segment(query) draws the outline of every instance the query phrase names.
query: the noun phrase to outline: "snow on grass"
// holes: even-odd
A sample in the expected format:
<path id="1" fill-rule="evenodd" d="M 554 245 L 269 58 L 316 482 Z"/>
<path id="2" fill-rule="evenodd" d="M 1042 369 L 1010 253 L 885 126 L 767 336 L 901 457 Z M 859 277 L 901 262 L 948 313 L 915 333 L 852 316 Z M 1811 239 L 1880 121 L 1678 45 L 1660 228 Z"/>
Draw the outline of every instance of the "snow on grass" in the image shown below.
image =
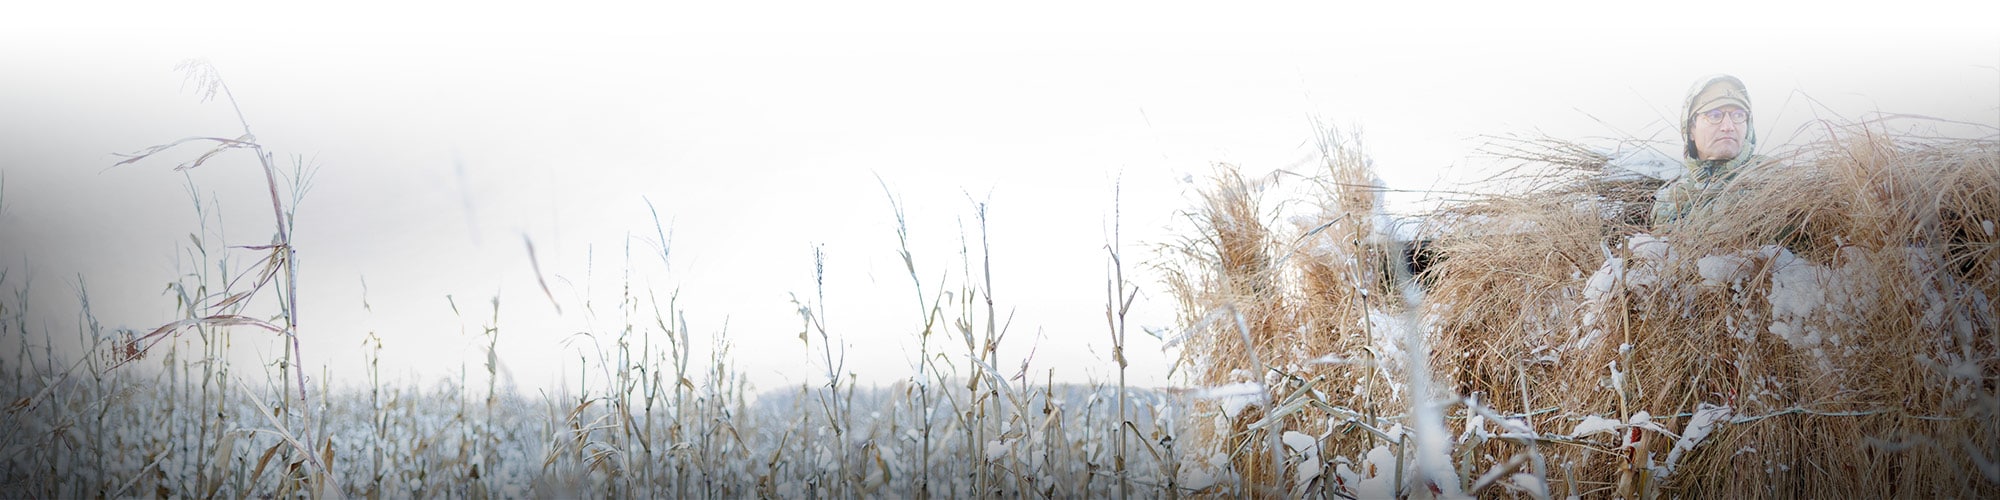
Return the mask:
<path id="1" fill-rule="evenodd" d="M 1356 498 L 1395 498 L 1397 489 L 1396 478 L 1399 457 L 1385 445 L 1378 445 L 1368 451 L 1360 464 L 1355 465 L 1346 457 L 1338 457 L 1335 461 L 1335 476 L 1345 488 Z"/>
<path id="2" fill-rule="evenodd" d="M 1795 347 L 1809 348 L 1817 346 L 1821 341 L 1819 332 L 1805 323 L 1825 302 L 1825 290 L 1819 285 L 1826 279 L 1822 269 L 1800 259 L 1789 251 L 1779 248 L 1771 258 L 1771 283 L 1767 298 L 1771 308 L 1772 320 L 1768 330 Z"/>
<path id="3" fill-rule="evenodd" d="M 1718 424 L 1727 423 L 1733 415 L 1733 408 L 1727 405 L 1719 406 L 1703 403 L 1698 408 L 1668 454 L 1665 464 L 1666 472 L 1662 477 L 1672 473 L 1678 465 L 1680 459 L 1709 436 Z"/>
<path id="4" fill-rule="evenodd" d="M 1327 354 L 1309 360 L 1305 363 L 1308 365 L 1342 365 L 1352 363 L 1355 361 L 1337 354 Z"/>
<path id="5" fill-rule="evenodd" d="M 1299 457 L 1294 477 L 1294 497 L 1304 493 L 1304 488 L 1309 485 L 1323 473 L 1324 469 L 1323 462 L 1320 458 L 1320 448 L 1317 439 L 1309 435 L 1295 431 L 1285 431 L 1282 436 L 1282 442 L 1295 454 Z"/>
<path id="6" fill-rule="evenodd" d="M 1516 473 L 1509 477 L 1511 481 L 1516 488 L 1527 492 L 1534 498 L 1548 498 L 1547 484 L 1543 479 L 1533 474 L 1527 473 Z"/>
<path id="7" fill-rule="evenodd" d="M 1619 421 L 1605 418 L 1595 415 L 1589 415 L 1570 432 L 1570 436 L 1579 438 L 1588 435 L 1604 432 L 1609 432 L 1617 430 L 1621 425 Z"/>
<path id="8" fill-rule="evenodd" d="M 1600 300 L 1614 289 L 1620 276 L 1625 272 L 1625 260 L 1617 257 L 1611 257 L 1606 260 L 1597 271 L 1592 274 L 1586 282 L 1583 291 L 1583 297 L 1585 301 L 1592 302 Z M 1589 324 L 1592 320 L 1586 319 L 1584 323 Z"/>
<path id="9" fill-rule="evenodd" d="M 1196 398 L 1216 400 L 1224 413 L 1228 418 L 1233 419 L 1246 407 L 1263 404 L 1265 397 L 1265 392 L 1263 384 L 1252 382 L 1241 382 L 1208 388 L 1196 392 Z"/>
<path id="10" fill-rule="evenodd" d="M 1697 259 L 1697 269 L 1705 284 L 1712 286 L 1740 286 L 1753 268 L 1751 259 L 1739 254 L 1726 254 L 1722 255 L 1709 255 Z"/>

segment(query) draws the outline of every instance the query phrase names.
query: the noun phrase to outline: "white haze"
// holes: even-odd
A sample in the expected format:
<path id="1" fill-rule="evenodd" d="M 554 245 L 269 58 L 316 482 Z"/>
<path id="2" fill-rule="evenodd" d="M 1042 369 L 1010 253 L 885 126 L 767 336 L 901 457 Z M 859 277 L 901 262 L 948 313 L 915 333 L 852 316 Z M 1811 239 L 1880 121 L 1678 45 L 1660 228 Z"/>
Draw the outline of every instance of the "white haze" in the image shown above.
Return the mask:
<path id="1" fill-rule="evenodd" d="M 183 58 L 206 57 L 223 75 L 261 142 L 281 155 L 301 155 L 321 170 L 297 213 L 302 345 L 308 364 L 344 384 L 360 381 L 363 337 L 376 331 L 390 376 L 430 382 L 484 358 L 475 339 L 500 299 L 498 358 L 524 389 L 575 382 L 578 352 L 595 356 L 576 332 L 613 333 L 627 321 L 618 307 L 627 273 L 649 325 L 651 296 L 677 294 L 700 347 L 725 334 L 738 368 L 765 389 L 813 378 L 792 295 L 814 301 L 813 247 L 826 252 L 826 321 L 849 346 L 848 368 L 866 382 L 885 383 L 913 373 L 918 301 L 895 247 L 894 221 L 882 183 L 903 203 L 926 292 L 962 275 L 961 237 L 980 243 L 971 203 L 988 203 L 994 297 L 1012 329 L 1001 347 L 1002 369 L 1066 382 L 1115 379 L 1103 313 L 1106 254 L 1114 188 L 1122 182 L 1123 248 L 1142 293 L 1133 326 L 1169 327 L 1174 305 L 1146 265 L 1175 232 L 1215 162 L 1237 163 L 1253 174 L 1314 169 L 1316 123 L 1356 133 L 1390 188 L 1447 191 L 1488 165 L 1474 153 L 1489 135 L 1542 135 L 1583 140 L 1629 137 L 1668 142 L 1686 86 L 1707 73 L 1734 73 L 1750 86 L 1766 148 L 1786 141 L 1807 121 L 1893 111 L 2000 126 L 2000 14 L 1991 4 L 1926 6 L 1891 12 L 1729 8 L 1700 4 L 1604 12 L 1593 3 L 1549 8 L 1275 6 L 1226 11 L 1145 3 L 1092 7 L 1053 2 L 975 9 L 911 5 L 747 5 L 699 10 L 610 6 L 364 3 L 312 8 L 243 4 L 200 9 L 148 4 L 111 9 L 35 5 L 0 22 L 0 255 L 9 295 L 32 276 L 30 332 L 47 332 L 60 348 L 77 345 L 79 283 L 105 326 L 146 330 L 176 318 L 171 297 L 160 293 L 197 223 L 181 177 L 166 160 L 108 169 L 116 154 L 185 137 L 241 134 L 225 102 L 203 103 L 171 68 Z M 246 155 L 235 153 L 188 173 L 204 198 L 219 198 L 228 245 L 266 244 L 272 228 L 263 178 Z M 1173 354 L 1135 328 L 1131 347 L 1135 385 L 1165 385 Z M 280 358 L 277 344 L 247 329 L 236 334 L 244 363 Z M 659 258 L 648 199 L 672 235 L 669 260 Z M 523 240 L 532 240 L 556 304 L 538 287 Z M 1392 197 L 1405 213 L 1429 206 L 1421 194 Z M 12 363 L 20 342 L 44 343 L 37 334 L 0 344 Z"/>

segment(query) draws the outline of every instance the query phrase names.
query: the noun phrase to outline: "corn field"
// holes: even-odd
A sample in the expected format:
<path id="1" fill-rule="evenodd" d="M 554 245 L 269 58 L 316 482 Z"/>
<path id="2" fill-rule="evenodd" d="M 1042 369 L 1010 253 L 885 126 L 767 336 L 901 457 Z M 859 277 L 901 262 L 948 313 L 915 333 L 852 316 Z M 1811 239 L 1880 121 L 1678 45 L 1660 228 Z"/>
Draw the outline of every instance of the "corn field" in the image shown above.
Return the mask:
<path id="1" fill-rule="evenodd" d="M 1520 163 L 1524 190 L 1474 197 L 1429 214 L 1413 237 L 1394 226 L 1358 136 L 1323 135 L 1318 168 L 1282 192 L 1220 164 L 1173 242 L 1138 242 L 1156 251 L 1128 256 L 1115 224 L 1105 248 L 1104 317 L 1118 379 L 1082 384 L 1000 364 L 1011 323 L 993 297 L 984 204 L 976 204 L 952 290 L 912 247 L 901 200 L 887 192 L 912 298 L 913 373 L 891 385 L 862 385 L 852 374 L 839 325 L 826 322 L 823 256 L 814 250 L 816 290 L 793 292 L 801 351 L 819 373 L 797 386 L 753 390 L 736 366 L 727 334 L 691 331 L 676 290 L 635 289 L 629 274 L 614 309 L 620 320 L 569 337 L 578 370 L 567 386 L 532 394 L 503 381 L 493 346 L 512 333 L 499 299 L 449 303 L 489 355 L 454 378 L 423 383 L 385 380 L 379 354 L 395 344 L 369 334 L 367 384 L 336 388 L 296 338 L 347 325 L 299 326 L 300 297 L 292 225 L 315 171 L 267 152 L 239 111 L 240 137 L 190 137 L 123 155 L 119 176 L 192 169 L 219 155 L 253 155 L 268 186 L 276 236 L 266 245 L 224 241 L 218 219 L 205 214 L 178 255 L 181 278 L 165 287 L 180 319 L 144 329 L 105 328 L 91 312 L 87 277 L 76 278 L 84 318 L 75 334 L 47 331 L 23 269 L 0 268 L 0 338 L 20 340 L 0 365 L 0 494 L 8 497 L 315 498 L 904 498 L 1031 497 L 1591 498 L 2000 497 L 2000 318 L 1991 301 L 2000 291 L 2000 141 L 1897 134 L 1876 123 L 1828 123 L 1825 135 L 1774 154 L 1707 223 L 1653 226 L 1643 215 L 1657 185 L 1602 182 L 1611 155 L 1559 139 L 1497 142 L 1497 153 Z M 1159 290 L 1178 301 L 1178 325 L 1150 334 L 1179 352 L 1186 387 L 1132 387 L 1126 381 L 1128 315 L 1140 289 Z M 283 357 L 261 365 L 231 362 L 232 346 L 254 341 L 282 346 Z M 212 67 L 186 67 L 205 97 L 235 104 Z M 171 167 L 155 154 L 193 149 L 198 157 Z M 669 251 L 654 213 L 659 259 Z M 197 214 L 213 209 L 189 188 Z"/>

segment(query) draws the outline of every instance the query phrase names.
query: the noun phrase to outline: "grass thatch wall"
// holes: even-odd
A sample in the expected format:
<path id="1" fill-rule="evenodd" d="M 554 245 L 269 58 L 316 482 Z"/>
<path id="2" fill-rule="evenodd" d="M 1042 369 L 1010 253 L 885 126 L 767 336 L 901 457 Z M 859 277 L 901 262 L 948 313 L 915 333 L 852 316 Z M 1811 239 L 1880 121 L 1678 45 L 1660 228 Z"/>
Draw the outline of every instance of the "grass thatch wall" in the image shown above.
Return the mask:
<path id="1" fill-rule="evenodd" d="M 1885 131 L 1875 124 L 1833 125 L 1820 140 L 1784 149 L 1740 176 L 1710 211 L 1676 224 L 1648 225 L 1651 187 L 1594 182 L 1605 157 L 1560 141 L 1525 141 L 1504 147 L 1546 175 L 1527 193 L 1464 202 L 1432 215 L 1429 248 L 1439 259 L 1420 280 L 1429 285 L 1419 313 L 1443 396 L 1450 397 L 1457 488 L 1481 495 L 1759 497 L 1991 497 L 2000 494 L 2000 323 L 1991 299 L 2000 295 L 1996 225 L 2000 220 L 2000 141 L 1939 139 Z M 1392 453 L 1397 491 L 1408 494 L 1420 484 L 1399 472 L 1412 454 L 1391 440 L 1405 421 L 1402 362 L 1381 355 L 1404 351 L 1369 329 L 1399 308 L 1380 260 L 1395 255 L 1374 227 L 1365 161 L 1335 147 L 1322 191 L 1294 231 L 1269 230 L 1270 205 L 1257 205 L 1239 177 L 1226 169 L 1200 216 L 1202 236 L 1179 247 L 1189 264 L 1171 279 L 1196 334 L 1187 351 L 1202 384 L 1219 385 L 1265 377 L 1266 402 L 1214 429 L 1242 479 L 1347 493 L 1364 494 L 1377 445 Z M 1304 454 L 1292 447 L 1285 470 L 1273 472 L 1259 453 L 1286 453 L 1243 445 L 1282 429 L 1316 437 L 1322 458 L 1356 471 L 1298 468 Z M 1209 311 L 1240 311 L 1247 333 Z M 1285 417 L 1283 426 L 1253 426 L 1269 412 Z M 1308 362 L 1331 354 L 1339 363 Z"/>

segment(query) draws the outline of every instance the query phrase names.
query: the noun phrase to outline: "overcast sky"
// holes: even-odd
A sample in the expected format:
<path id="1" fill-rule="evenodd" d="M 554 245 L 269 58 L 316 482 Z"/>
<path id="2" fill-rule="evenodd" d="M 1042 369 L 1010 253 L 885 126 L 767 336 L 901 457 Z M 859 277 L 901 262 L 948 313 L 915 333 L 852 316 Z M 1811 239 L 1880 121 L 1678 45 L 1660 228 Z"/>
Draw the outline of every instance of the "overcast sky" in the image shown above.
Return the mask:
<path id="1" fill-rule="evenodd" d="M 267 244 L 271 232 L 269 195 L 251 157 L 236 151 L 182 176 L 170 167 L 194 153 L 110 169 L 114 155 L 185 137 L 241 135 L 227 102 L 204 102 L 172 67 L 184 58 L 207 58 L 226 80 L 258 140 L 290 165 L 295 155 L 319 170 L 297 213 L 302 343 L 309 365 L 350 383 L 362 374 L 361 338 L 377 332 L 389 376 L 429 381 L 484 358 L 473 339 L 501 300 L 499 358 L 524 388 L 573 381 L 579 331 L 614 334 L 626 321 L 618 306 L 627 276 L 641 302 L 677 292 L 698 345 L 725 334 L 738 368 L 765 390 L 812 378 L 792 295 L 814 301 L 813 248 L 824 249 L 827 325 L 850 346 L 850 369 L 867 381 L 886 382 L 912 373 L 919 306 L 899 256 L 886 186 L 905 206 L 916 261 L 927 291 L 962 276 L 961 237 L 979 244 L 972 203 L 987 203 L 995 301 L 1013 320 L 1002 363 L 1071 382 L 1114 378 L 1104 321 L 1105 252 L 1115 184 L 1121 183 L 1125 250 L 1142 293 L 1134 326 L 1169 326 L 1173 306 L 1143 259 L 1184 230 L 1175 217 L 1218 161 L 1252 172 L 1312 171 L 1317 123 L 1355 133 L 1392 189 L 1451 189 L 1482 166 L 1474 153 L 1488 135 L 1543 134 L 1592 142 L 1628 138 L 1670 142 L 1686 86 L 1708 73 L 1734 73 L 1749 85 L 1765 149 L 1789 139 L 1805 121 L 1898 111 L 2000 127 L 2000 9 L 1987 2 L 1842 11 L 1685 4 L 1607 11 L 1593 3 L 1546 9 L 1290 5 L 1220 10 L 1142 3 L 1088 7 L 1057 3 L 950 9 L 933 5 L 748 4 L 691 9 L 469 4 L 432 7 L 360 2 L 315 9 L 248 4 L 206 9 L 149 4 L 112 9 L 36 5 L 0 21 L 0 261 L 9 297 L 31 277 L 30 344 L 76 345 L 79 286 L 104 325 L 147 330 L 177 317 L 163 286 L 185 270 L 188 234 L 200 230 L 186 184 L 218 204 L 227 245 Z M 1170 355 L 1135 330 L 1132 351 L 1136 384 L 1165 384 Z M 237 332 L 243 364 L 282 356 L 266 334 Z M 660 259 L 648 199 L 671 235 L 671 257 Z M 532 240 L 554 300 L 542 293 L 523 241 Z M 22 338 L 0 339 L 10 364 Z M 1395 200 L 1401 210 L 1423 205 L 1413 194 Z"/>

